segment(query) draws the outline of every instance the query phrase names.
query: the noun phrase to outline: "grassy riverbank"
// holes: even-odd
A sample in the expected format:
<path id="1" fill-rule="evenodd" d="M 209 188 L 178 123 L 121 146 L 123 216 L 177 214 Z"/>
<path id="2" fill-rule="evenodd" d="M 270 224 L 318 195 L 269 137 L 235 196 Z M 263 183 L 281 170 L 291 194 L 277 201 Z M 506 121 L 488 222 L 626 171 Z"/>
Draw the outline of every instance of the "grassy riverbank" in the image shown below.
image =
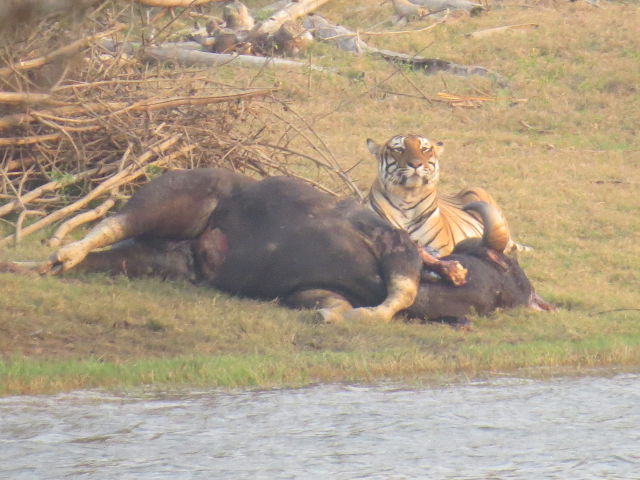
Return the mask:
<path id="1" fill-rule="evenodd" d="M 426 32 L 366 38 L 378 47 L 490 68 L 508 79 L 507 88 L 482 77 L 430 76 L 398 69 L 377 59 L 352 57 L 323 45 L 313 46 L 311 62 L 340 70 L 344 75 L 266 69 L 260 73 L 230 65 L 206 73 L 219 80 L 256 86 L 280 85 L 280 96 L 305 117 L 345 167 L 361 161 L 351 173 L 364 190 L 376 173 L 364 143 L 367 136 L 382 141 L 396 133 L 419 132 L 446 143 L 442 172 L 444 188 L 454 190 L 465 185 L 480 185 L 492 192 L 507 213 L 515 238 L 536 248 L 520 260 L 540 293 L 561 308 L 556 314 L 542 314 L 518 310 L 475 320 L 472 332 L 459 332 L 443 326 L 404 323 L 320 325 L 311 313 L 288 311 L 274 304 L 234 298 L 192 285 L 96 276 L 37 278 L 0 274 L 0 394 L 36 393 L 102 386 L 117 388 L 143 384 L 269 387 L 327 381 L 415 380 L 463 375 L 470 377 L 518 369 L 614 366 L 640 368 L 640 146 L 640 91 L 638 86 L 640 54 L 637 41 L 638 4 L 605 3 L 598 10 L 583 2 L 537 3 L 530 9 L 510 1 L 482 16 L 453 20 Z M 360 30 L 381 30 L 389 25 L 372 26 L 390 17 L 390 6 L 361 1 L 329 3 L 323 12 L 334 21 Z M 496 98 L 475 108 L 459 108 L 423 99 L 443 92 Z M 42 259 L 50 252 L 30 237 L 23 244 L 0 251 L 0 259 Z M 520 23 L 538 23 L 537 29 L 499 34 L 471 40 L 463 34 L 486 28 Z"/>

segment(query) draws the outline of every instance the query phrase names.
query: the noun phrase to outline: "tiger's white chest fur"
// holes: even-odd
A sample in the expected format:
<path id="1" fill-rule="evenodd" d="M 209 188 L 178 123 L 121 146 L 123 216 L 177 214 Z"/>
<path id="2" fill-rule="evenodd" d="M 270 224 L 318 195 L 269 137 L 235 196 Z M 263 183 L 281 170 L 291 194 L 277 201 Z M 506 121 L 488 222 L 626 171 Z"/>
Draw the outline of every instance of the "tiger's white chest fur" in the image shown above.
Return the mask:
<path id="1" fill-rule="evenodd" d="M 407 231 L 412 239 L 421 246 L 427 246 L 436 251 L 442 256 L 450 254 L 456 244 L 467 238 L 481 237 L 483 229 L 482 223 L 474 217 L 461 209 L 463 203 L 454 196 L 439 194 L 435 186 L 423 189 L 406 189 L 388 188 L 378 179 L 378 185 L 371 189 L 368 199 L 368 206 L 396 227 Z"/>

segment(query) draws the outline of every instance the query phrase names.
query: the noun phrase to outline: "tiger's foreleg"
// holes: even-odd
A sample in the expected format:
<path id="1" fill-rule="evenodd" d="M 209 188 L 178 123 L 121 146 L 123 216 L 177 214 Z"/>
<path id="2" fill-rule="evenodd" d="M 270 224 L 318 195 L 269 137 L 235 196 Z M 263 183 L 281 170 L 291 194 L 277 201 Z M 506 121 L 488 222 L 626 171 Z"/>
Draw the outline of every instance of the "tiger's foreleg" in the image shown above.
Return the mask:
<path id="1" fill-rule="evenodd" d="M 460 286 L 466 284 L 467 270 L 458 261 L 440 260 L 427 252 L 424 248 L 418 247 L 419 253 L 426 270 L 434 272 L 449 281 L 455 286 Z"/>

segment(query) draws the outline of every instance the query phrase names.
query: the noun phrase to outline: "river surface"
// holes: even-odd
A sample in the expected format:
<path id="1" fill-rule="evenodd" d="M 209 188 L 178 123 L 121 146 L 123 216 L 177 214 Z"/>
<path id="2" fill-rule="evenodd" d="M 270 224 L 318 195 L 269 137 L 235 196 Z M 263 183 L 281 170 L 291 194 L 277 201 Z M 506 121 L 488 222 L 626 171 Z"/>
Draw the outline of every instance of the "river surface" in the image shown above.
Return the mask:
<path id="1" fill-rule="evenodd" d="M 504 379 L 425 388 L 404 388 L 390 385 L 368 386 L 324 385 L 298 389 L 232 393 L 216 391 L 117 395 L 94 391 L 48 396 L 0 398 L 0 479 L 8 479 L 248 479 L 640 479 L 640 374 L 622 374 L 608 377 L 563 378 L 548 380 Z"/>

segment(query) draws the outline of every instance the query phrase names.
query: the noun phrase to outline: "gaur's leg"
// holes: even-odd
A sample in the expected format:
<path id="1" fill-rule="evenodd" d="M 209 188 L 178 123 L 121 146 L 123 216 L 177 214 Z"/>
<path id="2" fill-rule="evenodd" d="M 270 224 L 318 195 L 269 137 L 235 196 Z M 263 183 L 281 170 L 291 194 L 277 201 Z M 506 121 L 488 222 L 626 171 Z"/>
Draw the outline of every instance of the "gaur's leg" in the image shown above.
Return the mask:
<path id="1" fill-rule="evenodd" d="M 387 289 L 387 297 L 381 304 L 374 307 L 368 307 L 358 308 L 345 312 L 345 317 L 350 319 L 355 318 L 368 319 L 387 322 L 391 321 L 394 315 L 412 305 L 418 292 L 422 262 L 415 246 L 407 232 L 392 227 L 374 212 L 354 206 L 346 200 L 340 207 L 346 216 L 368 241 L 370 247 L 379 260 L 381 272 Z"/>
<path id="2" fill-rule="evenodd" d="M 75 271 L 104 273 L 116 275 L 121 274 L 132 278 L 148 276 L 154 276 L 170 280 L 185 280 L 196 282 L 198 277 L 194 263 L 191 241 L 187 240 L 181 241 L 154 239 L 139 240 L 129 239 L 114 245 L 112 249 L 89 253 L 84 260 L 78 266 Z"/>
<path id="3" fill-rule="evenodd" d="M 283 304 L 292 308 L 316 309 L 325 323 L 338 323 L 343 320 L 345 312 L 349 311 L 353 309 L 352 305 L 342 296 L 332 291 L 321 289 L 309 289 L 290 294 L 282 299 Z"/>
<path id="4" fill-rule="evenodd" d="M 126 215 L 118 214 L 114 216 L 104 219 L 91 229 L 87 235 L 78 241 L 66 245 L 51 255 L 43 268 L 43 273 L 50 273 L 57 274 L 68 270 L 74 267 L 84 260 L 89 253 L 95 249 L 111 245 L 127 238 L 131 237 L 129 217 Z"/>
<path id="5" fill-rule="evenodd" d="M 128 238 L 142 236 L 180 240 L 195 238 L 204 230 L 210 216 L 222 198 L 226 198 L 242 186 L 255 181 L 247 177 L 222 169 L 196 169 L 168 172 L 145 185 L 137 191 L 119 213 L 98 223 L 84 238 L 61 248 L 48 259 L 46 270 L 55 273 L 69 270 L 82 261 L 92 250 L 110 245 Z"/>

